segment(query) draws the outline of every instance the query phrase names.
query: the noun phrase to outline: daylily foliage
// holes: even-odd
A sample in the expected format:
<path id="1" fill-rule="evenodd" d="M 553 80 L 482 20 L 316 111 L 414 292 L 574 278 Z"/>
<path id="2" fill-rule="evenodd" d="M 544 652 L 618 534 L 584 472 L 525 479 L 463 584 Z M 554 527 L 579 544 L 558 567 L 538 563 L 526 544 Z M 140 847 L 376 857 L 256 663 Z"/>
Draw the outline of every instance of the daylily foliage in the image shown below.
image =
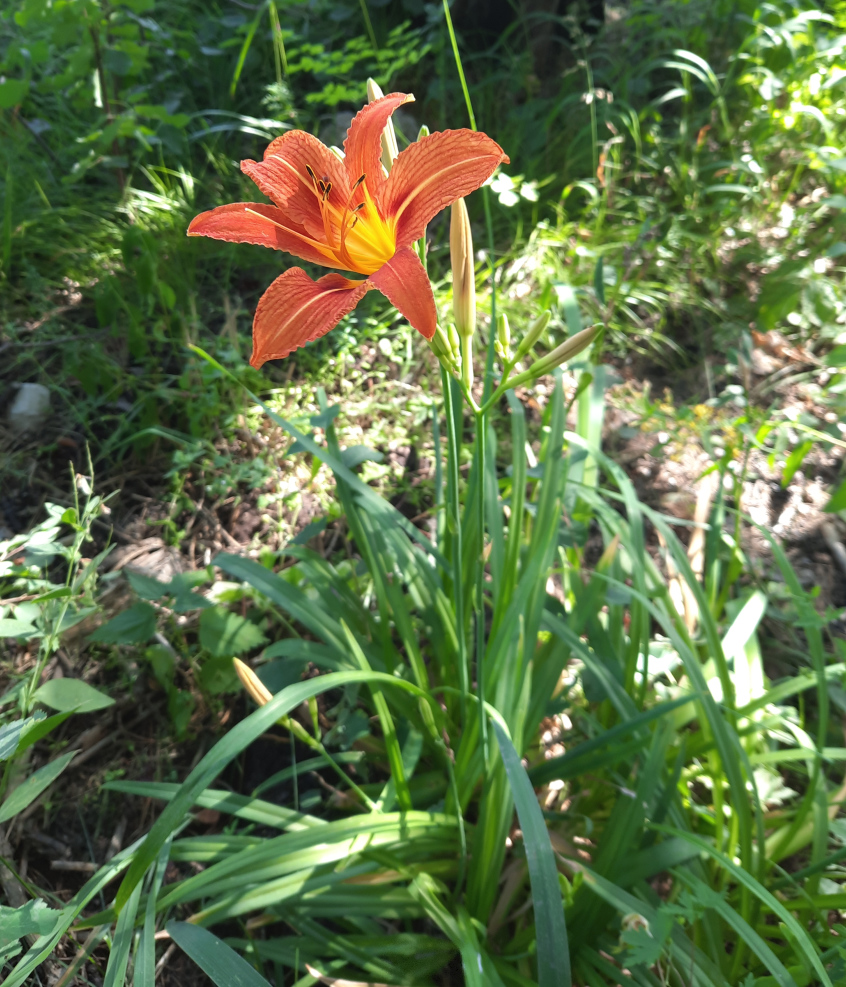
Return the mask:
<path id="1" fill-rule="evenodd" d="M 381 162 L 383 131 L 395 109 L 414 98 L 397 92 L 372 101 L 355 116 L 346 136 L 343 161 L 311 133 L 288 131 L 269 145 L 261 162 L 242 160 L 241 168 L 274 204 L 239 203 L 222 206 L 195 217 L 187 234 L 277 248 L 316 265 L 365 276 L 362 280 L 331 272 L 314 282 L 301 268 L 291 268 L 278 277 L 261 298 L 254 317 L 252 364 L 258 367 L 324 335 L 355 307 L 367 291 L 376 287 L 428 341 L 436 333 L 437 315 L 431 285 L 413 244 L 423 236 L 426 226 L 438 212 L 480 187 L 508 158 L 496 142 L 483 134 L 464 129 L 431 133 L 399 152 L 388 175 Z"/>

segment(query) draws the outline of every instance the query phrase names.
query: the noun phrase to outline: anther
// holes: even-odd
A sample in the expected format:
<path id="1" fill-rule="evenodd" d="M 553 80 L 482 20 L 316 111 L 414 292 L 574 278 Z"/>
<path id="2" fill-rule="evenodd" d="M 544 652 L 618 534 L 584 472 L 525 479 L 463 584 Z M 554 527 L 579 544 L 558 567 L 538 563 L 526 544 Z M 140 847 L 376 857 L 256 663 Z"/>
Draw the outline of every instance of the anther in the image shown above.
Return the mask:
<path id="1" fill-rule="evenodd" d="M 366 178 L 366 174 L 364 174 L 358 178 L 354 184 L 351 191 L 355 191 L 358 187 L 360 185 L 364 182 Z"/>
<path id="2" fill-rule="evenodd" d="M 322 188 L 324 202 L 328 197 L 332 188 L 332 182 L 326 182 L 325 185 L 321 182 Z"/>

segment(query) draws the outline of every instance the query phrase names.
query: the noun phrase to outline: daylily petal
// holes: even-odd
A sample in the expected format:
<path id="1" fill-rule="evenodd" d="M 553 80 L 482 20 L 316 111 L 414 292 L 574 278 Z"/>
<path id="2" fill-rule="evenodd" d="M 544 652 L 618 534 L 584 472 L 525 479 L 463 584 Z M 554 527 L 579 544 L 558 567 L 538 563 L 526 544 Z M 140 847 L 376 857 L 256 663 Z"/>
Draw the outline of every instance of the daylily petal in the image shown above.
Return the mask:
<path id="1" fill-rule="evenodd" d="M 405 103 L 415 101 L 413 96 L 400 93 L 394 93 L 382 97 L 363 107 L 353 119 L 344 144 L 345 159 L 344 163 L 350 185 L 363 175 L 366 175 L 366 183 L 372 197 L 378 204 L 385 182 L 381 161 L 382 146 L 381 141 L 382 132 L 390 117 L 397 108 Z"/>
<path id="2" fill-rule="evenodd" d="M 424 268 L 418 256 L 412 249 L 405 247 L 398 252 L 374 274 L 370 276 L 369 281 L 382 292 L 406 320 L 428 340 L 434 336 L 437 326 L 437 314 L 431 284 Z"/>
<path id="3" fill-rule="evenodd" d="M 318 180 L 328 180 L 332 186 L 329 196 L 330 203 L 342 209 L 349 196 L 349 186 L 343 164 L 322 142 L 308 132 L 291 130 L 275 139 L 267 148 L 262 162 L 247 160 L 241 162 L 241 168 L 276 205 L 295 223 L 303 225 L 312 236 L 319 235 L 323 228 L 319 199 L 308 171 L 309 167 Z"/>
<path id="4" fill-rule="evenodd" d="M 287 252 L 301 259 L 324 266 L 339 267 L 330 255 L 324 253 L 312 245 L 304 228 L 289 221 L 284 212 L 276 207 L 267 204 L 246 202 L 224 205 L 198 215 L 191 222 L 187 232 L 188 236 L 203 236 L 226 241 L 256 244 Z"/>
<path id="5" fill-rule="evenodd" d="M 250 361 L 253 366 L 259 367 L 268 360 L 282 358 L 301 346 L 326 334 L 347 314 L 354 309 L 357 303 L 371 287 L 369 281 L 353 281 L 334 273 L 326 275 L 315 282 L 300 268 L 291 268 L 274 281 L 259 301 L 253 322 L 253 353 Z"/>
<path id="6" fill-rule="evenodd" d="M 396 220 L 397 248 L 407 246 L 422 236 L 426 225 L 442 209 L 479 188 L 491 176 L 498 165 L 510 161 L 498 144 L 484 134 L 464 129 L 433 133 L 410 145 L 397 156 L 382 197 L 384 213 Z"/>

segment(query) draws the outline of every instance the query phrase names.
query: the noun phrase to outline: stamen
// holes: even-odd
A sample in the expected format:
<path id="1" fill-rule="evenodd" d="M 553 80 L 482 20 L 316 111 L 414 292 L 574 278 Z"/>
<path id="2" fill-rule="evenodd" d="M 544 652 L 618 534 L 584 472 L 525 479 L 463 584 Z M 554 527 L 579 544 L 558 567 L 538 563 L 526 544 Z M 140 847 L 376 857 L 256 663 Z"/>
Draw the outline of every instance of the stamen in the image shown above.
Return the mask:
<path id="1" fill-rule="evenodd" d="M 323 188 L 323 198 L 325 202 L 333 187 L 331 182 L 326 182 Z"/>

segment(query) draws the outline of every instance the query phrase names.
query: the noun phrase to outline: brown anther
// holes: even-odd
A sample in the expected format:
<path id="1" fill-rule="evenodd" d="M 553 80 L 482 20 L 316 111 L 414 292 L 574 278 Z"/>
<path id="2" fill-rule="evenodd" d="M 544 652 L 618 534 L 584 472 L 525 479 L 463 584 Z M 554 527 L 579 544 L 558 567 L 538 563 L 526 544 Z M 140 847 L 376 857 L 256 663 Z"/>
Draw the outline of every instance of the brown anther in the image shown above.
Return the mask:
<path id="1" fill-rule="evenodd" d="M 324 202 L 327 199 L 332 189 L 332 182 L 326 182 L 322 189 Z"/>
<path id="2" fill-rule="evenodd" d="M 354 184 L 351 191 L 355 191 L 358 187 L 360 185 L 364 182 L 366 178 L 366 174 L 364 174 L 358 178 Z"/>
<path id="3" fill-rule="evenodd" d="M 306 164 L 305 166 L 306 170 L 312 181 L 316 182 L 316 176 L 313 170 L 310 165 Z"/>

